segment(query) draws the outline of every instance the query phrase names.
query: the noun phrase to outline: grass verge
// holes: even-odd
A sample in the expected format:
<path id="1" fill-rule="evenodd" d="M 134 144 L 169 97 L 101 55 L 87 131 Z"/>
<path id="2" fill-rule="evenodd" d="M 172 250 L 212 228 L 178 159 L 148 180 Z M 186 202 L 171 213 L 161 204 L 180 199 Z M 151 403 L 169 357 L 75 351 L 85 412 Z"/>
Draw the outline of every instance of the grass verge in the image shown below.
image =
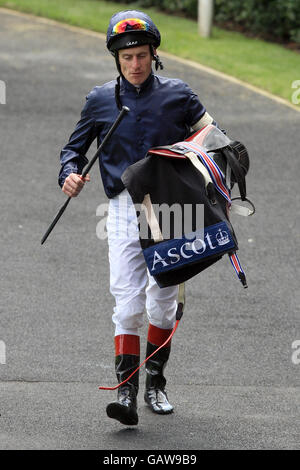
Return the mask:
<path id="1" fill-rule="evenodd" d="M 256 39 L 248 38 L 237 32 L 231 32 L 214 27 L 212 37 L 208 39 L 202 38 L 197 34 L 197 23 L 191 20 L 161 13 L 153 9 L 142 9 L 149 14 L 162 32 L 162 40 L 161 49 L 171 54 L 200 63 L 249 83 L 280 97 L 291 103 L 296 90 L 292 88 L 293 81 L 300 80 L 300 54 L 287 49 L 282 46 Z M 111 15 L 122 9 L 134 8 L 134 1 L 130 5 L 96 0 L 0 0 L 0 6 L 34 14 L 100 32 L 105 33 Z"/>

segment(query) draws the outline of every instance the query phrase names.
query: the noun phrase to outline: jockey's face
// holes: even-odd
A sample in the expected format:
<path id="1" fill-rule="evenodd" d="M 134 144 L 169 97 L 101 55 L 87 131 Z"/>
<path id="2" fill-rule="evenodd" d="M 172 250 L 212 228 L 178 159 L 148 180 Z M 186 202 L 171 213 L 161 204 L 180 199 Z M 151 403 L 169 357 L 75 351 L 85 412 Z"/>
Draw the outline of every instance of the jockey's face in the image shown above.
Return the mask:
<path id="1" fill-rule="evenodd" d="M 133 85 L 140 85 L 147 79 L 151 72 L 152 61 L 153 59 L 151 54 L 149 45 L 144 45 L 133 48 L 123 49 L 119 50 L 118 54 L 121 71 L 126 80 L 130 82 Z"/>

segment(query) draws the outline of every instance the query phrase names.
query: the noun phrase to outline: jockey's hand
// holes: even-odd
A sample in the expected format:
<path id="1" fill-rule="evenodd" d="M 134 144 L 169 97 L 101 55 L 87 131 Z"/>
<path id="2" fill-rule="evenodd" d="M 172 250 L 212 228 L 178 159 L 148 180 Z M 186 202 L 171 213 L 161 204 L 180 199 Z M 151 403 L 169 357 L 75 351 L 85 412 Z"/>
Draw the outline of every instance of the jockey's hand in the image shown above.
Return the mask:
<path id="1" fill-rule="evenodd" d="M 72 197 L 76 197 L 80 192 L 84 186 L 86 182 L 90 182 L 90 177 L 88 173 L 83 179 L 81 175 L 80 175 L 73 173 L 71 173 L 65 180 L 62 190 L 67 196 Z"/>

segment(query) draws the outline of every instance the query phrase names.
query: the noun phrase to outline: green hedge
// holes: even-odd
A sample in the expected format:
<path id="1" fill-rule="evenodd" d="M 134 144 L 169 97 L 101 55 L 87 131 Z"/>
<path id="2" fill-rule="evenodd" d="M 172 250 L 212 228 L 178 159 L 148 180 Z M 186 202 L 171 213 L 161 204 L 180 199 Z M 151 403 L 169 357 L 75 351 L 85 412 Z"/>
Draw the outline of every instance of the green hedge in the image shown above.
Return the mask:
<path id="1" fill-rule="evenodd" d="M 246 31 L 272 39 L 282 41 L 293 41 L 300 44 L 300 0 L 215 0 L 215 22 L 220 25 L 239 25 Z M 186 15 L 192 18 L 197 18 L 197 8 L 198 0 L 137 0 L 133 2 L 129 0 L 112 0 L 113 2 L 130 4 L 134 7 L 156 7 L 164 11 Z"/>
<path id="2" fill-rule="evenodd" d="M 246 0 L 242 2 L 239 0 L 215 0 L 216 8 L 216 21 L 222 23 L 229 21 L 245 27 L 250 32 L 257 34 L 264 34 L 278 40 L 289 41 L 294 41 L 300 43 L 300 0 Z"/>

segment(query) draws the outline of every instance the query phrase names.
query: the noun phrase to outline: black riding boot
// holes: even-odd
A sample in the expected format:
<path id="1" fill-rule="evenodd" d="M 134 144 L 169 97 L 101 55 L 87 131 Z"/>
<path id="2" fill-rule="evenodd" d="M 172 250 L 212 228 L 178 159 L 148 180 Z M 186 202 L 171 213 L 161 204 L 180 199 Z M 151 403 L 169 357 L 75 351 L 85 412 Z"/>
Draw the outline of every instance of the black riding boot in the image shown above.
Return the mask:
<path id="1" fill-rule="evenodd" d="M 139 371 L 138 371 L 123 385 L 119 387 L 118 392 L 117 400 L 108 404 L 106 410 L 108 416 L 119 421 L 123 424 L 128 425 L 138 425 L 137 402 L 137 396 L 139 385 Z M 136 354 L 117 354 L 115 360 L 115 366 L 117 378 L 119 383 L 123 382 L 139 365 L 140 357 Z M 131 335 L 119 335 L 124 337 Z M 124 350 L 128 350 L 125 346 Z M 134 348 L 136 353 L 136 348 Z"/>
<path id="2" fill-rule="evenodd" d="M 169 403 L 166 391 L 165 390 L 166 380 L 163 374 L 163 372 L 169 357 L 171 346 L 164 347 L 151 357 L 146 363 L 146 388 L 144 397 L 145 401 L 156 414 L 168 414 L 173 412 L 173 406 Z M 153 344 L 148 341 L 147 344 L 147 348 L 146 357 L 148 357 L 152 352 L 156 350 L 158 346 Z"/>

